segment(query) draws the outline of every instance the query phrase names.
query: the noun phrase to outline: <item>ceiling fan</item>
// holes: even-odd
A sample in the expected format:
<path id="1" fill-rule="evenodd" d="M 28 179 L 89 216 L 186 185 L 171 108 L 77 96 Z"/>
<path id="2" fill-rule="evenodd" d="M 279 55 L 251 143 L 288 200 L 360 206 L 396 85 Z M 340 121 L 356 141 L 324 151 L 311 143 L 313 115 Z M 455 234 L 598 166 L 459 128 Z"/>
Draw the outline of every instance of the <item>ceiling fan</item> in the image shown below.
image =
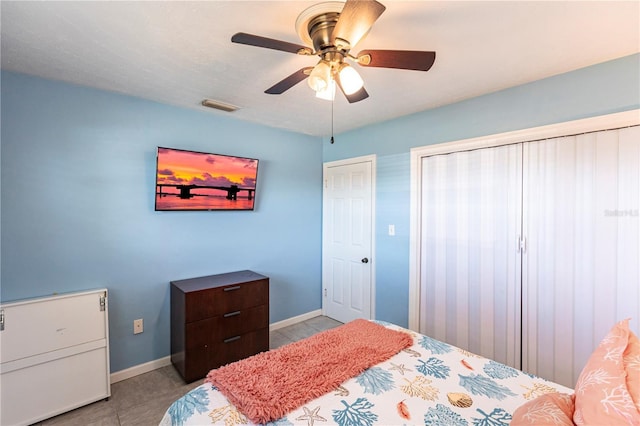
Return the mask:
<path id="1" fill-rule="evenodd" d="M 369 31 L 374 23 L 387 8 L 376 0 L 348 0 L 344 3 L 335 1 L 317 4 L 306 9 L 296 19 L 296 29 L 301 39 L 311 47 L 241 32 L 232 36 L 231 42 L 283 51 L 300 55 L 319 56 L 320 60 L 315 66 L 304 67 L 285 78 L 266 90 L 267 94 L 281 94 L 307 78 L 309 84 L 316 92 L 316 96 L 324 99 L 333 100 L 337 85 L 351 104 L 369 97 L 362 79 L 354 67 L 348 63 L 347 59 L 365 67 L 377 67 L 424 71 L 429 71 L 435 60 L 435 52 L 429 51 L 397 50 L 364 50 L 353 56 L 350 51 Z"/>

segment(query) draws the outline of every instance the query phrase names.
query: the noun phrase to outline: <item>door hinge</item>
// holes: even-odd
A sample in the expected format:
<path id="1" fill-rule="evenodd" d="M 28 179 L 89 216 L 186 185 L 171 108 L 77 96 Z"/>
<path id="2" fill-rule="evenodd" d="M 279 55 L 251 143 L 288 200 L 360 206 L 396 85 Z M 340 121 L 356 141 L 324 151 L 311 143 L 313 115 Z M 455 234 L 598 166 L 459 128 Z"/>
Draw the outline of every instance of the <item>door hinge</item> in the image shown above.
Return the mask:
<path id="1" fill-rule="evenodd" d="M 105 311 L 106 307 L 106 293 L 103 293 L 100 297 L 100 311 Z"/>
<path id="2" fill-rule="evenodd" d="M 328 289 L 324 288 L 324 297 L 327 297 L 327 290 Z"/>
<path id="3" fill-rule="evenodd" d="M 520 253 L 526 253 L 526 237 L 523 237 L 519 236 L 517 242 L 517 252 Z"/>
<path id="4" fill-rule="evenodd" d="M 0 331 L 3 331 L 5 327 L 5 317 L 4 310 L 0 310 Z"/>

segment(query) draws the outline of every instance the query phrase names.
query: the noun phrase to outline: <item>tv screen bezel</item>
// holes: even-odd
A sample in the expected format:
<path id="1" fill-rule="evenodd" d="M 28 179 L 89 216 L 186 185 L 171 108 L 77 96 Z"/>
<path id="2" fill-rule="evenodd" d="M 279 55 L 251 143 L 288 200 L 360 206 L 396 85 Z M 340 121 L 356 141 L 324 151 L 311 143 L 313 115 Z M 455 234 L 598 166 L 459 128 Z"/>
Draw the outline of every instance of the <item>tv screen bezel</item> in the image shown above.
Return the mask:
<path id="1" fill-rule="evenodd" d="M 187 149 L 158 146 L 156 150 L 156 161 L 154 185 L 155 189 L 154 194 L 154 207 L 155 211 L 171 211 L 169 212 L 180 211 L 255 211 L 256 205 L 257 186 L 259 165 L 259 159 L 255 158 L 236 155 L 224 154 Z M 161 165 L 160 162 L 160 151 L 162 150 L 177 151 L 192 154 L 207 156 L 220 157 L 243 160 L 255 161 L 255 184 L 252 192 L 251 207 L 249 208 L 159 208 L 158 205 L 159 188 L 158 178 Z M 241 192 L 246 189 L 242 189 L 235 192 Z M 206 172 L 204 168 L 202 172 Z"/>

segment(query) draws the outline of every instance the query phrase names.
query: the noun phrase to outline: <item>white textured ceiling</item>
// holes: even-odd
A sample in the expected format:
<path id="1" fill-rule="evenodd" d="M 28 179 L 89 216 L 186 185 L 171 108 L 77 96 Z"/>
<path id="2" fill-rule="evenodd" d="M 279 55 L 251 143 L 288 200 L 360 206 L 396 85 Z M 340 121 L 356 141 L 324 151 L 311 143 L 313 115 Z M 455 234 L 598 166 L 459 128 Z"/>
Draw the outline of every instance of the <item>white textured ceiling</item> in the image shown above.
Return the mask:
<path id="1" fill-rule="evenodd" d="M 295 29 L 296 18 L 305 9 L 319 1 L 4 1 L 0 3 L 2 69 L 118 92 L 163 103 L 202 110 L 213 115 L 223 115 L 312 135 L 328 135 L 331 130 L 331 102 L 316 99 L 305 81 L 281 95 L 267 95 L 264 90 L 300 68 L 315 64 L 316 58 L 231 43 L 231 36 L 239 31 L 301 44 Z M 353 48 L 353 53 L 366 49 L 434 50 L 438 54 L 433 68 L 427 72 L 358 67 L 370 98 L 352 105 L 337 94 L 334 108 L 336 133 L 492 92 L 635 53 L 640 51 L 640 1 L 494 1 L 404 1 L 382 0 L 387 8 L 365 39 Z M 199 104 L 206 97 L 241 106 L 239 111 L 228 113 L 204 108 Z"/>

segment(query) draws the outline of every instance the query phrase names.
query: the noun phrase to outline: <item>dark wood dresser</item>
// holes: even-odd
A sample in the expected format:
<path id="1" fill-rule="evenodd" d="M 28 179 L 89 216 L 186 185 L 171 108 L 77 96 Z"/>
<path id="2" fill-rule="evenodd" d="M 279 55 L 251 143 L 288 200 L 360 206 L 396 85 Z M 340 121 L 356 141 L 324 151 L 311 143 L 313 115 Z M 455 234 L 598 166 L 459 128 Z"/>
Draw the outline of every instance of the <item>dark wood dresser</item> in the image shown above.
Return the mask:
<path id="1" fill-rule="evenodd" d="M 269 349 L 269 278 L 251 271 L 246 270 L 235 272 L 175 281 L 171 281 L 171 361 L 187 383 L 205 377 L 210 370 Z"/>

